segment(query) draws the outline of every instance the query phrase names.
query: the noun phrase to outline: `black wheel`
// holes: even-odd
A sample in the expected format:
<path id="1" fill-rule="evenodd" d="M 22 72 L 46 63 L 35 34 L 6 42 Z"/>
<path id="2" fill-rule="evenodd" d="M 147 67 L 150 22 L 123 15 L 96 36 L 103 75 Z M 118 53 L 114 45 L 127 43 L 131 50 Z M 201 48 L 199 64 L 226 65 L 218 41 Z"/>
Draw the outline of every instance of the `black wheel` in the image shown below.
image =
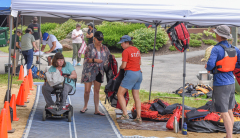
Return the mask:
<path id="1" fill-rule="evenodd" d="M 71 109 L 68 113 L 68 122 L 71 122 L 72 120 L 72 114 Z"/>
<path id="2" fill-rule="evenodd" d="M 44 110 L 43 112 L 42 121 L 45 121 L 46 119 L 46 111 Z"/>
<path id="3" fill-rule="evenodd" d="M 71 114 L 72 117 L 73 115 L 73 106 L 71 106 L 70 108 Z"/>

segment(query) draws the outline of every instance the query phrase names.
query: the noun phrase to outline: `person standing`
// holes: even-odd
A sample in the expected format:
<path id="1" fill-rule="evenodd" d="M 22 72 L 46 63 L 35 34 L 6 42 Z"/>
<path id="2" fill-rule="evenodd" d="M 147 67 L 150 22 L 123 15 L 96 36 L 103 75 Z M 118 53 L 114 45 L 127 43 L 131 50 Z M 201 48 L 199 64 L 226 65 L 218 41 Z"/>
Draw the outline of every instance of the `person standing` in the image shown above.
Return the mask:
<path id="1" fill-rule="evenodd" d="M 234 78 L 233 71 L 235 68 L 236 63 L 240 63 L 240 51 L 237 47 L 233 47 L 228 43 L 227 39 L 232 39 L 232 36 L 230 32 L 230 28 L 228 26 L 224 25 L 219 25 L 221 26 L 218 26 L 213 30 L 216 34 L 216 38 L 219 43 L 215 45 L 212 49 L 211 54 L 207 63 L 205 66 L 206 69 L 213 72 L 213 88 L 212 103 L 215 111 L 220 113 L 223 120 L 227 135 L 226 137 L 228 138 L 232 138 L 233 127 L 234 123 L 234 118 L 232 109 L 235 107 L 235 82 Z M 231 49 L 231 52 L 227 55 L 225 55 L 227 49 Z M 225 58 L 225 56 L 233 56 L 230 58 Z M 225 68 L 226 66 L 227 64 L 227 68 Z"/>
<path id="2" fill-rule="evenodd" d="M 35 39 L 35 44 L 38 48 L 39 47 L 41 40 L 40 42 L 40 38 L 42 35 L 40 29 L 40 25 L 36 22 L 38 22 L 38 18 L 36 17 L 37 16 L 33 17 L 33 22 L 27 26 L 29 27 L 27 28 L 31 28 L 33 32 L 33 35 Z M 36 64 L 40 64 L 39 59 L 38 55 L 37 57 L 36 55 L 37 59 Z"/>
<path id="3" fill-rule="evenodd" d="M 120 67 L 120 69 L 124 69 L 125 71 L 125 75 L 118 90 L 118 91 L 117 95 L 119 103 L 122 109 L 123 113 L 121 117 L 117 118 L 117 120 L 122 120 L 129 119 L 128 112 L 127 114 L 126 102 L 124 96 L 124 95 L 127 91 L 128 90 L 132 90 L 133 97 L 135 102 L 137 113 L 137 117 L 133 120 L 136 122 L 142 122 L 141 115 L 141 102 L 139 96 L 139 91 L 142 80 L 142 72 L 140 67 L 141 63 L 141 59 L 140 52 L 137 48 L 133 46 L 132 38 L 130 36 L 126 35 L 122 36 L 119 43 L 121 43 L 121 45 L 124 50 L 122 54 L 122 63 Z"/>
<path id="4" fill-rule="evenodd" d="M 41 51 L 45 51 L 44 50 L 46 46 L 46 44 L 48 44 L 50 48 L 50 50 L 44 53 L 58 53 L 56 52 L 62 53 L 62 46 L 55 36 L 51 34 L 49 36 L 49 34 L 45 32 L 43 35 L 43 39 L 42 44 Z M 52 64 L 51 60 L 53 57 L 54 56 L 50 56 L 46 59 L 48 59 L 48 65 L 51 66 Z"/>
<path id="5" fill-rule="evenodd" d="M 81 60 L 81 55 L 79 58 L 78 53 L 78 52 L 81 47 L 83 39 L 83 33 L 81 29 L 80 31 L 81 27 L 81 26 L 78 22 L 76 25 L 76 30 L 75 28 L 72 32 L 72 38 L 73 52 L 73 56 L 72 58 L 73 62 L 73 66 L 75 66 L 76 65 L 76 61 L 77 62 L 77 66 L 81 66 L 80 62 Z M 77 57 L 77 61 L 76 60 Z"/>
<path id="6" fill-rule="evenodd" d="M 19 49 L 21 49 L 21 48 L 19 44 L 20 44 L 19 36 L 23 35 L 22 34 L 22 30 L 18 29 L 14 31 L 16 32 L 12 35 L 12 39 L 11 52 L 11 56 L 13 56 L 14 56 L 14 49 L 15 37 L 17 37 L 16 40 L 15 56 L 15 59 L 16 59 L 15 62 L 15 67 L 17 67 L 19 59 L 20 52 Z M 11 58 L 12 60 L 12 65 L 14 62 L 14 58 L 13 57 Z"/>
<path id="7" fill-rule="evenodd" d="M 27 64 L 27 71 L 28 69 L 28 72 L 31 67 L 33 60 L 33 49 L 34 47 L 37 52 L 39 50 L 35 43 L 35 40 L 33 35 L 32 34 L 33 32 L 31 28 L 27 28 L 26 30 L 26 34 L 22 36 L 21 41 L 21 50 L 25 60 L 25 64 Z"/>
<path id="8" fill-rule="evenodd" d="M 88 45 L 92 43 L 93 43 L 93 35 L 97 30 L 95 28 L 93 23 L 91 21 L 88 25 L 88 29 L 89 28 L 86 36 L 88 39 Z"/>
<path id="9" fill-rule="evenodd" d="M 105 116 L 104 114 L 99 111 L 99 92 L 101 84 L 102 82 L 103 84 L 104 76 L 104 69 L 103 67 L 109 63 L 108 61 L 110 53 L 109 49 L 104 45 L 102 45 L 102 41 L 104 40 L 102 32 L 98 31 L 94 33 L 94 36 L 93 43 L 91 44 L 86 48 L 84 60 L 82 74 L 81 83 L 84 83 L 85 87 L 84 94 L 84 106 L 82 110 L 80 110 L 81 113 L 85 113 L 87 110 L 88 101 L 89 101 L 90 92 L 92 84 L 94 85 L 94 95 L 95 113 L 93 114 L 98 115 Z"/>

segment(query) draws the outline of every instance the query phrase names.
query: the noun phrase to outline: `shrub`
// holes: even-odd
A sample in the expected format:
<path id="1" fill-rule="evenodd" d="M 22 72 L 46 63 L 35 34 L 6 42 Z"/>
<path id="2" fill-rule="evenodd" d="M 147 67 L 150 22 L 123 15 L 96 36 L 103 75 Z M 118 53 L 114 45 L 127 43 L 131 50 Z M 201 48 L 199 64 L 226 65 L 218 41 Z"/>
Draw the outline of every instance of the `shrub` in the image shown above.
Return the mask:
<path id="1" fill-rule="evenodd" d="M 238 43 L 240 43 L 240 40 L 238 38 Z"/>
<path id="2" fill-rule="evenodd" d="M 175 46 L 170 46 L 169 49 L 171 51 L 176 51 L 177 50 Z"/>
<path id="3" fill-rule="evenodd" d="M 133 40 L 134 46 L 136 46 L 140 51 L 144 53 L 148 53 L 148 51 L 153 50 L 154 46 L 155 30 L 154 28 L 142 28 L 140 29 L 134 30 L 134 31 L 129 33 L 128 35 L 134 38 Z M 156 50 L 166 44 L 169 39 L 167 34 L 163 28 L 159 27 L 158 27 L 157 31 L 156 44 Z"/>
<path id="4" fill-rule="evenodd" d="M 192 39 L 190 39 L 190 44 L 189 42 L 190 47 L 200 47 L 202 43 L 200 40 Z"/>
<path id="5" fill-rule="evenodd" d="M 212 36 L 215 40 L 216 38 L 216 34 L 214 33 L 212 33 Z"/>
<path id="6" fill-rule="evenodd" d="M 214 33 L 210 32 L 210 27 L 208 30 L 204 30 L 203 32 L 208 38 L 208 36 L 213 34 Z"/>
<path id="7" fill-rule="evenodd" d="M 76 24 L 78 23 L 81 24 L 81 28 L 85 28 L 88 26 L 84 24 L 86 23 L 82 21 L 80 22 L 74 21 L 76 20 L 69 19 L 69 20 L 65 22 L 62 24 L 61 24 L 54 29 L 49 31 L 48 33 L 51 34 L 55 35 L 58 40 L 60 40 L 65 39 L 65 38 L 70 32 L 76 28 Z"/>
<path id="8" fill-rule="evenodd" d="M 119 42 L 121 37 L 124 35 L 126 35 L 130 32 L 134 31 L 134 30 L 142 28 L 146 28 L 145 24 L 135 23 L 131 23 L 115 22 L 111 22 L 103 21 L 101 25 L 96 25 L 97 31 L 101 31 L 103 33 L 104 37 L 103 45 L 104 44 L 108 46 L 114 46 L 118 48 L 121 48 L 120 44 L 117 44 L 117 42 Z"/>
<path id="9" fill-rule="evenodd" d="M 190 36 L 191 39 L 195 39 L 198 40 L 202 39 L 202 33 L 198 33 L 198 34 L 191 33 Z"/>
<path id="10" fill-rule="evenodd" d="M 203 39 L 202 42 L 203 40 L 204 44 L 209 45 L 216 45 L 218 43 L 216 41 L 209 39 Z"/>
<path id="11" fill-rule="evenodd" d="M 47 32 L 48 32 L 54 29 L 58 26 L 60 25 L 56 23 L 43 23 L 45 24 L 41 24 L 41 31 L 42 33 Z"/>

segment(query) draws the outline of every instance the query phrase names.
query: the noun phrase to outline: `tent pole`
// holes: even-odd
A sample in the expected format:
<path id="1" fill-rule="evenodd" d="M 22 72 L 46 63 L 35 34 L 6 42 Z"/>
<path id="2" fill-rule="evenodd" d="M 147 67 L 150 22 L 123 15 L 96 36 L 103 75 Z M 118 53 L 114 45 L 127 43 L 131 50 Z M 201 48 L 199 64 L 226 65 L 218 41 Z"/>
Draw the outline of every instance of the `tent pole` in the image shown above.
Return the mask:
<path id="1" fill-rule="evenodd" d="M 40 59 L 40 54 L 41 48 L 40 50 L 41 46 L 41 40 L 42 42 L 41 37 L 41 16 L 39 16 L 39 27 L 40 27 L 39 31 L 40 29 L 39 34 L 40 38 L 39 43 L 39 59 L 38 57 L 39 61 L 39 77 L 40 75 L 40 64 L 42 63 L 40 61 L 41 57 Z"/>
<path id="2" fill-rule="evenodd" d="M 23 31 L 23 27 L 22 29 L 23 23 L 23 16 L 21 14 L 21 31 Z M 21 53 L 21 65 L 23 65 L 23 60 L 22 62 L 23 58 L 23 55 Z M 21 46 L 21 45 L 20 44 L 20 46 Z"/>
<path id="3" fill-rule="evenodd" d="M 184 117 L 184 95 L 185 97 L 184 93 L 185 89 L 185 84 L 186 70 L 186 49 L 184 49 L 184 53 L 183 66 L 183 85 L 182 100 L 182 125 L 181 123 L 182 133 L 183 131 Z M 186 27 L 187 29 L 187 24 Z"/>
<path id="4" fill-rule="evenodd" d="M 154 43 L 153 56 L 152 65 L 151 78 L 150 85 L 149 98 L 149 102 L 151 98 L 151 94 L 152 82 L 153 70 L 154 66 L 155 52 L 156 41 L 157 31 L 157 26 L 161 23 L 158 21 L 154 20 L 153 22 L 155 25 L 155 36 Z"/>
<path id="5" fill-rule="evenodd" d="M 10 16 L 10 39 L 9 48 L 9 52 L 8 67 L 8 85 L 7 94 L 6 98 L 7 96 L 7 101 L 10 102 L 9 98 L 10 90 L 9 91 L 10 83 L 10 72 L 11 66 L 10 62 L 11 58 L 11 52 L 12 38 L 12 32 L 13 22 L 13 18 L 14 17 Z"/>

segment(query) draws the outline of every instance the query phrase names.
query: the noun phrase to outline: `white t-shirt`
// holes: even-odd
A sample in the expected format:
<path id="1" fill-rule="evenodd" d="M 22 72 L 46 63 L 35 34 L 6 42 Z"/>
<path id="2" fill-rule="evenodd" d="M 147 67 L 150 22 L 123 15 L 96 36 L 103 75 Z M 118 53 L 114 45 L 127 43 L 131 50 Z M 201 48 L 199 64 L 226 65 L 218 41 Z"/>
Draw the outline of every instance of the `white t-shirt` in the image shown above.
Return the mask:
<path id="1" fill-rule="evenodd" d="M 72 39 L 72 43 L 82 43 L 82 40 L 81 35 L 83 35 L 83 34 L 82 30 L 77 31 L 75 28 L 72 32 L 72 38 L 77 36 L 79 36 L 77 38 L 73 39 Z M 80 36 L 77 35 L 81 34 L 80 35 Z"/>
<path id="2" fill-rule="evenodd" d="M 50 34 L 49 37 L 50 38 L 46 41 L 47 40 L 43 40 L 42 45 L 44 45 L 48 44 L 50 48 L 51 49 L 53 45 L 52 42 L 56 41 L 56 46 L 54 50 L 59 49 L 63 48 L 62 47 L 62 46 L 54 35 Z"/>

